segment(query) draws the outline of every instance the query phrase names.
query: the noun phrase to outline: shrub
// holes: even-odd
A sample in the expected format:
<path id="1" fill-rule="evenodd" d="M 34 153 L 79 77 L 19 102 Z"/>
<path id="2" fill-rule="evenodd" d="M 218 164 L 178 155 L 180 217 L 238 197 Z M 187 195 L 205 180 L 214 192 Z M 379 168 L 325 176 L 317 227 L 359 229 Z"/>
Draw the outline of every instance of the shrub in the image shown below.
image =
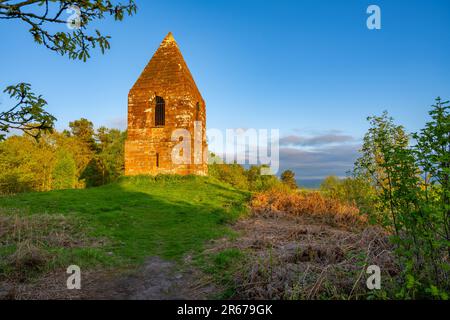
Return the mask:
<path id="1" fill-rule="evenodd" d="M 251 201 L 252 213 L 259 215 L 270 215 L 285 214 L 303 217 L 310 217 L 319 222 L 352 228 L 362 226 L 367 223 L 366 217 L 360 214 L 358 209 L 354 206 L 342 203 L 336 199 L 328 198 L 324 196 L 319 192 L 291 192 L 285 188 L 276 188 L 268 191 L 256 194 Z"/>
<path id="2" fill-rule="evenodd" d="M 356 205 L 362 214 L 366 214 L 370 218 L 372 218 L 376 209 L 375 202 L 375 191 L 368 181 L 357 177 L 349 177 L 344 179 L 340 179 L 335 176 L 328 176 L 322 183 L 319 190 L 324 193 L 327 197 L 338 200 L 349 205 Z"/>
<path id="3" fill-rule="evenodd" d="M 252 166 L 248 169 L 245 169 L 242 165 L 236 164 L 222 164 L 214 163 L 209 166 L 209 175 L 238 189 L 253 191 L 264 191 L 281 185 L 280 179 L 273 175 L 261 175 L 261 169 L 265 166 Z"/>
<path id="4" fill-rule="evenodd" d="M 450 221 L 449 217 L 450 197 L 449 169 L 450 157 L 450 123 L 449 102 L 443 102 L 438 98 L 430 114 L 432 119 L 420 133 L 412 135 L 418 141 L 415 147 L 409 147 L 409 137 L 401 126 L 396 125 L 391 117 L 384 113 L 381 117 L 369 117 L 371 126 L 364 139 L 361 156 L 356 162 L 355 175 L 370 182 L 375 191 L 376 214 L 375 218 L 393 233 L 392 239 L 396 246 L 396 252 L 404 268 L 402 288 L 399 293 L 400 298 L 417 298 L 428 297 L 446 299 L 450 288 L 450 265 L 449 261 L 450 247 Z"/>
<path id="5" fill-rule="evenodd" d="M 236 164 L 219 164 L 213 163 L 215 164 L 210 165 L 208 171 L 210 176 L 212 176 L 218 179 L 223 182 L 227 183 L 234 187 L 238 189 L 247 190 L 249 189 L 248 181 L 244 167 L 240 165 Z"/>
<path id="6" fill-rule="evenodd" d="M 295 179 L 295 173 L 291 170 L 285 170 L 281 175 L 281 182 L 288 186 L 292 189 L 296 189 L 298 188 L 297 183 Z"/>

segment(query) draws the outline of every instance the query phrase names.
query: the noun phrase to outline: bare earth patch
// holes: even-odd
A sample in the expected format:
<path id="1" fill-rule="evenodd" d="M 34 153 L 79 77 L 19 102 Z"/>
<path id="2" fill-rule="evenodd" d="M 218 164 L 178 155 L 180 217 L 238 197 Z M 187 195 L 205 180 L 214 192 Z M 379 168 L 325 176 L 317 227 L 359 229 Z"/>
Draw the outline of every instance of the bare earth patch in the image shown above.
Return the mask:
<path id="1" fill-rule="evenodd" d="M 68 275 L 62 270 L 55 272 L 30 283 L 21 284 L 4 282 L 0 284 L 0 299 L 35 300 L 61 299 L 126 300 L 141 300 L 206 299 L 217 293 L 216 287 L 206 278 L 195 269 L 180 269 L 175 262 L 166 261 L 156 257 L 148 259 L 144 265 L 137 270 L 120 272 L 116 271 L 92 270 L 82 273 L 82 290 L 67 290 L 66 283 Z"/>

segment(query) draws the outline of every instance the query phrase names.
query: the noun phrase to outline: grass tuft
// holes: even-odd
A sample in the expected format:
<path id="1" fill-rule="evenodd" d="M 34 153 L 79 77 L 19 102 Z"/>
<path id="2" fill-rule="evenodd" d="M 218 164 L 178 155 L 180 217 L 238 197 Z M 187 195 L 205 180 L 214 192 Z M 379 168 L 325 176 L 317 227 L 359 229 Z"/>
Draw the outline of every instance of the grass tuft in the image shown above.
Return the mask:
<path id="1" fill-rule="evenodd" d="M 192 176 L 139 176 L 122 178 L 116 183 L 102 187 L 82 190 L 67 190 L 0 197 L 0 275 L 11 275 L 19 269 L 47 271 L 75 264 L 83 269 L 95 266 L 123 266 L 138 265 L 150 256 L 159 256 L 163 258 L 179 260 L 188 253 L 200 252 L 206 241 L 232 234 L 227 224 L 233 221 L 245 212 L 249 194 L 232 188 L 212 178 Z M 12 264 L 4 261 L 15 261 Z"/>

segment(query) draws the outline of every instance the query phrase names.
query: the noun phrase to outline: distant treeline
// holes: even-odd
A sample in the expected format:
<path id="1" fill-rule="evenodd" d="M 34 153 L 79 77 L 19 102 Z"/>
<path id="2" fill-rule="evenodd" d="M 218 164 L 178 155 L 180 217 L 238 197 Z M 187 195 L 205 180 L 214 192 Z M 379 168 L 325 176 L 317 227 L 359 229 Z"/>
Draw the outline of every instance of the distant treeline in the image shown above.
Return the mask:
<path id="1" fill-rule="evenodd" d="M 124 148 L 126 137 L 126 131 L 101 127 L 95 130 L 92 122 L 84 118 L 69 123 L 69 129 L 62 132 L 45 133 L 38 141 L 30 135 L 14 136 L 10 137 L 0 143 L 0 194 L 11 194 L 36 191 L 45 191 L 92 187 L 104 185 L 115 181 L 124 174 Z M 238 164 L 219 164 L 215 163 L 209 165 L 209 175 L 229 184 L 238 189 L 256 191 L 263 191 L 283 184 L 296 189 L 295 174 L 287 169 L 282 175 L 281 180 L 274 176 L 261 175 L 261 166 L 253 166 L 247 169 Z"/>

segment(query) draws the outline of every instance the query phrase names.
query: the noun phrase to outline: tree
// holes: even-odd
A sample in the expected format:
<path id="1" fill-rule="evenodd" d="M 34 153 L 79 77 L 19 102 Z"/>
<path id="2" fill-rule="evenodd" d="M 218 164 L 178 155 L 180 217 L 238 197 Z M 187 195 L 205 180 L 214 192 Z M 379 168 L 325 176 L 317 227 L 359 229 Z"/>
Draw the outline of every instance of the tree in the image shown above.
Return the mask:
<path id="1" fill-rule="evenodd" d="M 281 179 L 282 183 L 288 186 L 292 189 L 297 189 L 298 187 L 295 178 L 295 174 L 294 172 L 290 170 L 285 170 L 281 175 Z"/>
<path id="2" fill-rule="evenodd" d="M 81 174 L 80 178 L 84 181 L 85 185 L 87 188 L 96 187 L 103 185 L 103 174 L 104 168 L 102 168 L 102 163 L 100 163 L 98 158 L 94 156 L 85 168 Z"/>
<path id="3" fill-rule="evenodd" d="M 55 141 L 55 144 L 59 150 L 60 149 L 64 150 L 70 153 L 75 162 L 76 166 L 76 177 L 77 183 L 75 187 L 80 188 L 86 187 L 84 183 L 80 178 L 85 169 L 94 156 L 95 154 L 91 146 L 86 143 L 77 137 L 73 135 L 68 131 L 66 131 L 63 133 L 56 132 L 52 135 Z"/>
<path id="4" fill-rule="evenodd" d="M 273 175 L 262 175 L 261 173 L 262 169 L 266 170 L 270 168 L 266 165 L 254 165 L 249 168 L 246 172 L 248 182 L 249 190 L 254 191 L 263 191 L 278 187 L 281 183 L 277 176 Z"/>
<path id="5" fill-rule="evenodd" d="M 77 59 L 85 61 L 90 57 L 89 51 L 93 48 L 99 47 L 103 53 L 110 48 L 109 40 L 111 36 L 104 36 L 97 30 L 92 33 L 87 33 L 87 29 L 90 23 L 97 20 L 102 20 L 107 16 L 111 16 L 117 21 L 122 21 L 125 15 L 132 15 L 136 13 L 137 7 L 133 0 L 129 0 L 127 4 L 116 3 L 111 0 L 34 0 L 22 1 L 2 0 L 0 3 L 0 19 L 9 20 L 18 20 L 23 22 L 30 28 L 29 31 L 35 42 L 62 55 L 67 55 L 71 59 Z M 69 25 L 69 31 L 55 31 L 54 25 Z M 68 11 L 73 12 L 75 17 L 69 20 L 64 19 L 62 15 Z"/>
<path id="6" fill-rule="evenodd" d="M 76 175 L 76 164 L 71 154 L 64 150 L 60 150 L 56 157 L 56 162 L 52 174 L 53 181 L 52 182 L 52 189 L 55 190 L 71 189 L 75 187 L 77 178 Z"/>
<path id="7" fill-rule="evenodd" d="M 31 86 L 25 83 L 21 83 L 15 86 L 9 86 L 3 91 L 8 94 L 11 99 L 15 99 L 16 103 L 6 111 L 0 113 L 0 141 L 5 139 L 6 133 L 9 133 L 11 129 L 20 130 L 35 138 L 39 138 L 43 132 L 49 132 L 52 130 L 55 118 L 43 109 L 48 104 L 40 95 L 38 96 L 31 92 Z"/>
<path id="8" fill-rule="evenodd" d="M 111 0 L 28 0 L 24 1 L 0 0 L 0 20 L 18 20 L 28 26 L 30 33 L 36 43 L 62 55 L 66 55 L 71 59 L 77 59 L 85 61 L 90 57 L 90 50 L 99 47 L 102 53 L 110 48 L 109 40 L 111 36 L 103 36 L 99 30 L 89 33 L 88 29 L 89 23 L 111 16 L 117 21 L 121 21 L 126 14 L 130 16 L 136 13 L 137 7 L 133 0 L 129 0 L 127 4 L 117 3 Z M 31 93 L 31 85 L 24 83 L 7 87 L 4 92 L 18 100 L 17 104 L 6 111 L 0 113 L 0 140 L 4 139 L 6 134 L 12 129 L 18 129 L 30 134 L 36 138 L 40 137 L 42 131 L 49 131 L 53 126 L 55 118 L 45 111 L 46 101 L 41 97 Z M 61 16 L 68 10 L 74 13 L 74 18 L 67 20 Z M 68 27 L 70 31 L 58 31 L 57 25 Z"/>
<path id="9" fill-rule="evenodd" d="M 439 201 L 434 201 L 433 205 L 441 214 L 444 225 L 444 232 L 446 240 L 449 242 L 449 255 L 450 253 L 450 181 L 449 177 L 450 173 L 450 110 L 449 100 L 444 102 L 438 97 L 435 104 L 429 113 L 432 119 L 421 132 L 413 135 L 417 142 L 416 149 L 419 164 L 423 171 L 424 175 L 426 197 L 429 202 L 435 199 Z M 439 194 L 437 198 L 432 196 L 429 191 Z"/>
<path id="10" fill-rule="evenodd" d="M 51 137 L 44 136 L 38 141 L 26 135 L 20 137 L 15 135 L 0 143 L 0 193 L 12 193 L 32 191 L 47 191 L 52 189 L 52 172 L 55 160 L 54 153 L 54 148 Z"/>
<path id="11" fill-rule="evenodd" d="M 34 151 L 34 146 L 29 139 L 25 139 L 24 137 L 20 137 L 14 136 L 0 143 L 0 194 L 6 194 L 30 191 L 35 187 L 35 172 L 33 172 L 33 168 L 30 164 L 30 159 L 29 155 Z"/>
<path id="12" fill-rule="evenodd" d="M 393 225 L 398 235 L 399 229 L 396 208 L 396 199 L 394 195 L 397 173 L 407 171 L 399 171 L 398 167 L 402 165 L 396 162 L 408 159 L 408 164 L 404 164 L 406 169 L 411 169 L 411 155 L 408 150 L 409 138 L 403 127 L 395 124 L 393 119 L 386 111 L 380 116 L 374 116 L 367 119 L 371 126 L 365 136 L 363 141 L 363 145 L 360 151 L 362 155 L 355 163 L 354 176 L 367 180 L 371 182 L 380 200 L 379 202 L 380 206 L 376 220 L 384 225 Z M 405 155 L 408 154 L 408 157 L 398 158 L 401 154 Z M 389 215 L 384 214 L 389 211 Z M 411 175 L 411 172 L 406 173 Z"/>
<path id="13" fill-rule="evenodd" d="M 340 198 L 339 195 L 341 183 L 341 181 L 338 177 L 334 176 L 329 176 L 324 179 L 320 186 L 321 191 L 327 193 L 332 197 L 335 198 Z"/>
<path id="14" fill-rule="evenodd" d="M 72 135 L 88 145 L 92 150 L 95 150 L 96 144 L 95 145 L 94 134 L 95 132 L 93 123 L 85 118 L 82 118 L 69 123 L 70 133 Z"/>
<path id="15" fill-rule="evenodd" d="M 100 128 L 95 133 L 92 123 L 86 119 L 81 119 L 71 123 L 70 131 L 43 134 L 39 140 L 34 139 L 25 134 L 21 136 L 11 136 L 0 143 L 0 193 L 15 193 L 33 191 L 43 191 L 98 186 L 115 181 L 124 173 L 124 146 L 126 133 L 116 129 Z"/>
<path id="16" fill-rule="evenodd" d="M 450 288 L 450 266 L 448 260 L 450 243 L 448 239 L 448 206 L 445 201 L 449 185 L 445 185 L 448 178 L 449 152 L 449 122 L 448 107 L 438 99 L 430 114 L 433 118 L 420 133 L 413 135 L 417 142 L 415 148 L 408 145 L 409 140 L 403 128 L 394 124 L 393 119 L 384 114 L 380 117 L 369 117 L 371 127 L 365 137 L 361 157 L 357 160 L 355 172 L 360 177 L 369 181 L 375 188 L 376 207 L 382 222 L 387 229 L 395 231 L 391 238 L 396 247 L 395 251 L 403 268 L 404 283 L 398 296 L 402 298 L 417 298 L 428 296 L 445 299 Z"/>
<path id="17" fill-rule="evenodd" d="M 224 164 L 222 159 L 213 154 L 210 154 L 210 164 L 208 167 L 209 176 L 214 177 L 221 181 L 229 184 L 238 189 L 253 191 L 263 191 L 278 187 L 281 183 L 277 176 L 273 175 L 262 175 L 261 173 L 262 169 L 267 170 L 269 166 L 263 165 L 254 165 L 247 169 L 243 166 L 235 163 L 233 164 Z"/>
<path id="18" fill-rule="evenodd" d="M 104 127 L 100 127 L 95 135 L 98 147 L 98 152 L 96 156 L 100 169 L 101 167 L 102 183 L 104 184 L 112 182 L 124 174 L 124 148 L 126 136 L 126 133 L 116 129 L 109 129 Z"/>

